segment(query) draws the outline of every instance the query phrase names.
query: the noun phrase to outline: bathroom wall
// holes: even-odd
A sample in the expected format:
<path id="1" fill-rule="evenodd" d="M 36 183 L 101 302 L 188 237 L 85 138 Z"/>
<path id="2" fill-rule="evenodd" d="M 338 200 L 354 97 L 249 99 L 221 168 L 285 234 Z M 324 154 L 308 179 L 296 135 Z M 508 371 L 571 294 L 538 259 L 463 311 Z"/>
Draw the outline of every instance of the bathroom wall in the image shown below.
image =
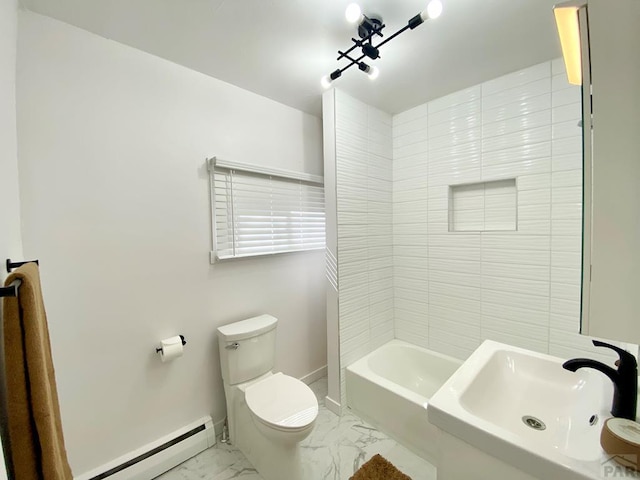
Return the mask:
<path id="1" fill-rule="evenodd" d="M 225 416 L 224 392 L 220 375 L 215 327 L 268 311 L 280 319 L 276 368 L 296 377 L 325 373 L 326 337 L 323 252 L 302 253 L 208 264 L 211 246 L 209 191 L 205 157 L 212 156 L 323 175 L 320 119 L 142 52 L 45 17 L 26 12 L 20 14 L 18 52 L 18 132 L 24 249 L 27 256 L 40 259 L 62 410 L 63 425 L 72 468 L 77 476 L 211 413 L 216 422 Z M 163 365 L 154 350 L 160 339 L 180 333 L 187 337 L 185 356 Z"/>
<path id="2" fill-rule="evenodd" d="M 395 337 L 464 359 L 486 338 L 564 357 L 583 356 L 611 357 L 590 345 L 590 339 L 579 335 L 581 252 L 581 130 L 577 125 L 581 117 L 580 88 L 568 84 L 561 59 L 518 71 L 413 108 L 393 117 L 393 197 Z M 517 193 L 486 186 L 480 189 L 464 187 L 452 213 L 449 186 L 515 178 Z M 504 218 L 517 219 L 517 231 L 494 231 L 505 226 Z M 450 231 L 450 220 L 455 219 L 469 231 Z"/>
<path id="3" fill-rule="evenodd" d="M 359 101 L 338 90 L 325 93 L 323 108 L 327 111 L 327 94 L 332 99 L 334 112 L 331 120 L 325 117 L 325 122 L 335 121 L 335 193 L 337 213 L 336 222 L 339 297 L 338 298 L 341 378 L 341 404 L 345 400 L 344 368 L 357 359 L 393 338 L 393 263 L 392 200 L 392 121 L 391 116 Z M 328 234 L 333 230 L 328 226 Z"/>
<path id="4" fill-rule="evenodd" d="M 19 184 L 18 180 L 15 85 L 16 81 L 16 53 L 18 9 L 17 0 L 0 0 L 0 178 L 2 182 L 0 186 L 0 261 L 4 262 L 5 258 L 22 259 L 22 251 L 20 225 Z M 7 479 L 4 462 L 0 459 L 0 479 Z M 0 283 L 4 283 L 6 272 L 3 266 L 0 270 Z M 2 318 L 2 307 L 0 301 L 0 318 Z"/>
<path id="5" fill-rule="evenodd" d="M 3 263 L 7 257 L 19 259 L 22 257 L 20 218 L 17 151 L 16 114 L 16 96 L 15 92 L 16 74 L 17 12 L 17 0 L 0 0 L 0 178 L 2 182 L 0 189 L 0 259 Z M 0 273 L 0 281 L 4 280 L 6 273 L 2 267 Z"/>

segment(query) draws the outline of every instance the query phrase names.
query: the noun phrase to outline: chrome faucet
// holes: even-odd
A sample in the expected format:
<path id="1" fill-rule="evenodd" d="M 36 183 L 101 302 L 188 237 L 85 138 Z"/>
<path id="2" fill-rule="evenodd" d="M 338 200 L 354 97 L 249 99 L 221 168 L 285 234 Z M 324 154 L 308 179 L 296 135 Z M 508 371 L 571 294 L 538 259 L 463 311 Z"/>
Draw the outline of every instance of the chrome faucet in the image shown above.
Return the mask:
<path id="1" fill-rule="evenodd" d="M 637 363 L 634 355 L 620 348 L 597 340 L 593 340 L 594 346 L 605 347 L 609 348 L 618 353 L 620 359 L 616 362 L 617 370 L 603 363 L 591 359 L 581 358 L 572 359 L 565 362 L 562 366 L 566 369 L 574 372 L 580 368 L 593 368 L 603 373 L 610 378 L 614 386 L 614 392 L 612 404 L 611 413 L 614 417 L 621 417 L 635 421 L 636 417 L 638 373 L 637 368 Z"/>

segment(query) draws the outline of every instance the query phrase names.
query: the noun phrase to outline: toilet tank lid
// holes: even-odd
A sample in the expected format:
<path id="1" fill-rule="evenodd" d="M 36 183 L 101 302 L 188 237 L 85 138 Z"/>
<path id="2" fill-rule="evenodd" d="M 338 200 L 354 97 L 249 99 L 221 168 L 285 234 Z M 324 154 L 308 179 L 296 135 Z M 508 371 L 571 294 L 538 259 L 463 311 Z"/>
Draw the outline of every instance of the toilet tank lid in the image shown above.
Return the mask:
<path id="1" fill-rule="evenodd" d="M 241 340 L 265 333 L 275 328 L 277 321 L 276 317 L 266 314 L 265 314 L 254 317 L 222 326 L 217 329 L 219 336 L 224 340 L 228 342 Z"/>

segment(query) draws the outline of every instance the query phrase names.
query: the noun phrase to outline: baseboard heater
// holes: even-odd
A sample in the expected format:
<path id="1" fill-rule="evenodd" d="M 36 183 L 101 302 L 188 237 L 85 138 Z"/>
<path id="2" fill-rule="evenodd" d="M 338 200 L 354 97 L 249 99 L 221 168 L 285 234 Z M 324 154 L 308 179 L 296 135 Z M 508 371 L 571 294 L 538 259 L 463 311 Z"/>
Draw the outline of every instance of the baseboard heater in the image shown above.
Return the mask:
<path id="1" fill-rule="evenodd" d="M 215 445 L 215 434 L 214 427 L 211 417 L 204 417 L 198 421 L 188 425 L 145 446 L 75 478 L 77 480 L 150 480 L 167 471 L 211 446 Z"/>

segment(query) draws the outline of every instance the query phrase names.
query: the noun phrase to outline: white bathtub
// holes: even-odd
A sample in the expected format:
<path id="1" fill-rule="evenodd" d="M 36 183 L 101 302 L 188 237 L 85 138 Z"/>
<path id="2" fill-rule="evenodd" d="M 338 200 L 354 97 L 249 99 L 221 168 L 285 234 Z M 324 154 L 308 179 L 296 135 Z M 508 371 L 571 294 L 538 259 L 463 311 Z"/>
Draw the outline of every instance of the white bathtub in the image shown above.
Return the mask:
<path id="1" fill-rule="evenodd" d="M 398 340 L 392 340 L 346 368 L 346 384 L 347 404 L 355 413 L 429 462 L 436 464 L 438 453 L 438 429 L 429 423 L 426 410 L 429 399 L 462 364 L 460 360 Z"/>

